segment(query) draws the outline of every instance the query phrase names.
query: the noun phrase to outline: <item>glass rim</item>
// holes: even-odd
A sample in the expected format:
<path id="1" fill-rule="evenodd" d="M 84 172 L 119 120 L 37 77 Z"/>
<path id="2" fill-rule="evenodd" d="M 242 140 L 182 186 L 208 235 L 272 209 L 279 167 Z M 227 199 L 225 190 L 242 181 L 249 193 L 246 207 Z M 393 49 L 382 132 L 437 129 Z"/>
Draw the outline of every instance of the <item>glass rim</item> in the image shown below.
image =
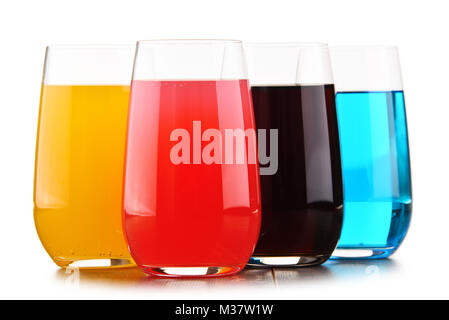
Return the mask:
<path id="1" fill-rule="evenodd" d="M 375 50 L 380 51 L 398 51 L 398 46 L 392 45 L 336 45 L 334 46 L 330 46 L 330 49 L 334 51 L 350 51 L 359 52 Z"/>
<path id="2" fill-rule="evenodd" d="M 242 44 L 242 40 L 230 39 L 156 39 L 152 40 L 141 40 L 137 41 L 137 45 L 177 45 L 181 44 L 194 45 L 215 45 L 238 44 Z"/>
<path id="3" fill-rule="evenodd" d="M 275 48 L 280 47 L 278 48 L 289 47 L 314 47 L 323 48 L 328 47 L 328 44 L 323 42 L 248 42 L 244 44 L 246 45 L 244 46 L 256 47 L 265 48 L 263 47 L 271 48 Z"/>
<path id="4" fill-rule="evenodd" d="M 67 44 L 51 44 L 46 46 L 46 49 L 117 49 L 130 47 L 134 47 L 136 46 L 136 42 L 124 42 L 122 43 L 89 43 Z"/>

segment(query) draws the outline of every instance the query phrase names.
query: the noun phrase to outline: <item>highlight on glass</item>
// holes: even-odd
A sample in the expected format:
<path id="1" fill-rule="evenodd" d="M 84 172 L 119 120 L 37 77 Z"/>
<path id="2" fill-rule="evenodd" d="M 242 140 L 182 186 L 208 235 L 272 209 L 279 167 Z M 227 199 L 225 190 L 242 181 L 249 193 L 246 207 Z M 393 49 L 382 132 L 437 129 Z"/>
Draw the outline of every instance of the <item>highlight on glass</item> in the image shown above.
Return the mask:
<path id="1" fill-rule="evenodd" d="M 34 213 L 35 223 L 40 240 L 50 256 L 59 267 L 107 267 L 114 268 L 134 265 L 128 250 L 123 232 L 121 208 L 123 167 L 129 94 L 135 45 L 62 45 L 48 47 L 46 53 L 40 107 L 36 154 L 34 200 Z"/>
<path id="2" fill-rule="evenodd" d="M 254 118 L 244 56 L 241 41 L 223 40 L 159 40 L 161 41 L 139 41 L 135 61 L 130 103 L 125 170 L 124 201 L 124 226 L 130 251 L 137 264 L 148 274 L 171 277 L 206 277 L 230 275 L 242 270 L 254 250 L 260 229 L 260 194 Z"/>
<path id="3" fill-rule="evenodd" d="M 256 123 L 257 129 L 269 130 L 273 133 L 268 139 L 267 147 L 262 149 L 259 144 L 259 159 L 261 168 L 262 222 L 260 237 L 254 253 L 248 264 L 255 266 L 308 266 L 321 264 L 330 257 L 337 244 L 341 230 L 343 218 L 343 196 L 339 141 L 333 80 L 328 47 L 324 44 L 277 43 L 246 44 L 245 49 L 247 56 Z"/>
<path id="4" fill-rule="evenodd" d="M 410 166 L 406 116 L 404 97 L 398 51 L 395 47 L 345 47 L 332 47 L 331 54 L 337 92 L 336 99 L 338 119 L 339 123 L 344 186 L 344 220 L 342 234 L 333 258 L 386 258 L 396 251 L 404 239 L 410 224 L 412 205 Z"/>

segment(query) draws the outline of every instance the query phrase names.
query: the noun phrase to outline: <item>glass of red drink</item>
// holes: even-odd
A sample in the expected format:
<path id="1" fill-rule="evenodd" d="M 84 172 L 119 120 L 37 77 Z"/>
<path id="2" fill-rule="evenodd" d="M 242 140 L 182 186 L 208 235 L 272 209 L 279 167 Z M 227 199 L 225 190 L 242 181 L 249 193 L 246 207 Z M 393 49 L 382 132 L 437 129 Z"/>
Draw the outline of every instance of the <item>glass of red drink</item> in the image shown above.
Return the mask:
<path id="1" fill-rule="evenodd" d="M 232 40 L 160 40 L 156 41 L 140 41 L 137 48 L 130 99 L 124 185 L 124 227 L 131 254 L 137 263 L 147 274 L 172 277 L 202 277 L 230 275 L 239 272 L 246 264 L 253 252 L 259 235 L 261 217 L 260 194 L 255 125 L 250 89 L 247 78 L 246 66 L 241 42 Z"/>

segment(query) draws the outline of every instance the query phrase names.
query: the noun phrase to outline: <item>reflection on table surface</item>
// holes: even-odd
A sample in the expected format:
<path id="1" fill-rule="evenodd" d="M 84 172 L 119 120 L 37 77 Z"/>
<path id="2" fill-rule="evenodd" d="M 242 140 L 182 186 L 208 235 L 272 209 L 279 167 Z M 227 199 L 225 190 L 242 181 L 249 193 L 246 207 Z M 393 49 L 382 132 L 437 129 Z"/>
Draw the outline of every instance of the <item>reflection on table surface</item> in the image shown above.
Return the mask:
<path id="1" fill-rule="evenodd" d="M 343 260 L 329 261 L 320 266 L 303 268 L 253 268 L 249 267 L 236 275 L 220 278 L 177 279 L 163 278 L 157 278 L 145 275 L 139 268 L 107 269 L 94 269 L 86 270 L 74 268 L 60 269 L 56 272 L 57 279 L 69 286 L 90 285 L 104 285 L 161 288 L 173 289 L 182 288 L 210 288 L 219 287 L 223 288 L 230 287 L 279 287 L 305 284 L 309 284 L 313 281 L 329 281 L 353 279 L 361 280 L 376 277 L 382 277 L 395 272 L 398 268 L 398 264 L 393 260 L 386 259 L 382 260 Z"/>
<path id="2" fill-rule="evenodd" d="M 304 283 L 310 284 L 313 281 L 334 281 L 351 279 L 352 280 L 360 280 L 369 279 L 375 277 L 381 277 L 394 273 L 398 266 L 395 261 L 388 259 L 383 260 L 341 260 L 329 261 L 322 265 L 314 267 L 297 269 L 287 268 L 277 268 L 273 270 L 275 282 L 278 288 L 279 287 L 290 285 L 296 285 Z"/>

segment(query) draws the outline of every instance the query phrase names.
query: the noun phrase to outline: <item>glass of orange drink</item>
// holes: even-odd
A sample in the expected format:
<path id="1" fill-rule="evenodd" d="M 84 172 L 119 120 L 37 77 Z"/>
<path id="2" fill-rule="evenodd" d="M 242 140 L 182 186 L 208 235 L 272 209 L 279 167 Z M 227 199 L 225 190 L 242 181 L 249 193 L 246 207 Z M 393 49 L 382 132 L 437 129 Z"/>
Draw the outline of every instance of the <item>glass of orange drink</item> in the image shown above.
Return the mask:
<path id="1" fill-rule="evenodd" d="M 48 46 L 46 54 L 40 106 L 36 153 L 34 196 L 34 218 L 39 237 L 45 249 L 56 264 L 61 267 L 75 266 L 84 268 L 99 267 L 113 268 L 129 266 L 134 264 L 127 247 L 122 228 L 121 208 L 123 167 L 130 84 L 135 45 L 89 45 L 67 46 Z"/>

